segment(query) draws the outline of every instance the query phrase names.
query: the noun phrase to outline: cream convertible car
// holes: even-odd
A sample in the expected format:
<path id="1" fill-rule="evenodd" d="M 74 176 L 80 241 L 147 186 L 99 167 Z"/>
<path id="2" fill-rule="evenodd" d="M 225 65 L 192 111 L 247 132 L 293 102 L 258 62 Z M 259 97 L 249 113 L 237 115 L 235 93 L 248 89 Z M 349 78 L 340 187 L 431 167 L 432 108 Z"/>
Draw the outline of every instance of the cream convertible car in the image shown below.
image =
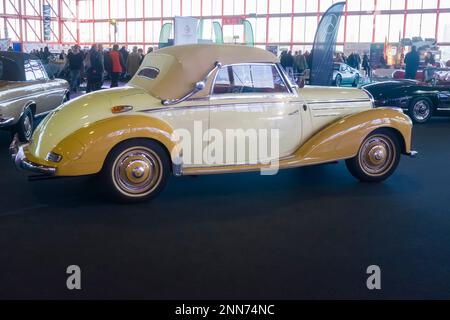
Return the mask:
<path id="1" fill-rule="evenodd" d="M 169 175 L 192 175 L 254 171 L 271 167 L 276 159 L 278 168 L 283 169 L 345 160 L 351 173 L 361 181 L 378 182 L 389 177 L 397 167 L 401 154 L 412 155 L 411 144 L 412 121 L 400 111 L 391 109 L 373 108 L 371 97 L 366 92 L 356 89 L 312 87 L 300 88 L 291 82 L 279 65 L 274 55 L 261 49 L 229 45 L 192 45 L 165 48 L 147 56 L 140 69 L 128 86 L 89 94 L 66 103 L 47 116 L 37 128 L 30 143 L 19 146 L 15 140 L 10 147 L 17 167 L 49 176 L 75 176 L 100 174 L 115 197 L 131 201 L 152 198 L 162 190 Z M 175 133 L 181 129 L 194 136 L 202 129 L 215 129 L 194 139 L 194 148 L 203 149 L 210 141 L 229 130 L 277 130 L 279 139 L 276 158 L 250 155 L 249 149 L 259 144 L 252 135 L 248 135 L 244 161 L 231 157 L 217 157 L 213 163 L 206 157 L 192 161 L 193 152 L 182 146 L 180 135 Z"/>

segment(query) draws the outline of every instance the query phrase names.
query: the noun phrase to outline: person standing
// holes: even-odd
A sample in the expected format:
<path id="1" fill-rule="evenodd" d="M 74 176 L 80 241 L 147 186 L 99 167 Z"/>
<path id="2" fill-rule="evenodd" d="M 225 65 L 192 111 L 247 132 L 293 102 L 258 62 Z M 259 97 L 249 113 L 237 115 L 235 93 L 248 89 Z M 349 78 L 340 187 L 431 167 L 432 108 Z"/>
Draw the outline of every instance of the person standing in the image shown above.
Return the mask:
<path id="1" fill-rule="evenodd" d="M 292 51 L 289 51 L 286 55 L 285 57 L 286 71 L 291 77 L 292 78 L 294 78 L 294 58 L 292 54 Z"/>
<path id="2" fill-rule="evenodd" d="M 416 46 L 413 46 L 410 52 L 405 55 L 405 57 L 404 61 L 406 65 L 405 72 L 405 79 L 416 79 L 417 71 L 419 67 L 420 61 L 420 57 L 418 52 Z"/>
<path id="3" fill-rule="evenodd" d="M 101 85 L 103 70 L 100 55 L 98 51 L 98 45 L 94 44 L 89 51 L 88 55 L 89 63 L 89 67 L 87 71 L 87 93 L 101 89 Z"/>
<path id="4" fill-rule="evenodd" d="M 119 46 L 115 43 L 112 50 L 110 53 L 110 57 L 112 66 L 111 79 L 111 88 L 116 87 L 118 87 L 118 83 L 120 76 L 123 71 L 122 64 L 123 66 L 122 57 L 119 51 Z"/>
<path id="5" fill-rule="evenodd" d="M 51 53 L 50 52 L 48 47 L 46 46 L 44 49 L 44 50 L 42 54 L 41 60 L 44 65 L 45 65 L 49 64 L 50 60 Z"/>
<path id="6" fill-rule="evenodd" d="M 144 57 L 145 59 L 144 51 L 141 47 L 140 49 L 139 47 L 138 52 L 140 59 L 140 65 L 142 64 Z"/>
<path id="7" fill-rule="evenodd" d="M 68 53 L 67 58 L 69 67 L 70 75 L 70 87 L 72 92 L 77 93 L 80 82 L 81 76 L 81 71 L 83 67 L 83 62 L 84 58 L 82 53 L 81 53 L 79 45 L 75 45 L 72 50 Z"/>
<path id="8" fill-rule="evenodd" d="M 123 47 L 119 50 L 120 56 L 121 54 L 122 70 L 123 70 L 120 76 L 120 78 L 121 80 L 125 80 L 126 74 L 126 63 L 128 59 L 129 53 L 126 47 L 125 46 L 121 46 Z"/>
<path id="9" fill-rule="evenodd" d="M 295 71 L 299 73 L 299 74 L 303 74 L 306 69 L 308 69 L 308 67 L 307 62 L 305 57 L 302 53 L 302 51 L 298 51 L 300 52 L 297 52 L 294 58 L 294 60 L 295 66 L 297 70 Z"/>
<path id="10" fill-rule="evenodd" d="M 126 64 L 126 69 L 129 76 L 132 77 L 136 74 L 140 66 L 141 62 L 141 56 L 138 52 L 138 48 L 137 46 L 133 47 L 132 53 L 128 56 L 128 58 Z"/>
<path id="11" fill-rule="evenodd" d="M 369 59 L 367 54 L 364 54 L 362 61 L 362 68 L 363 68 L 365 72 L 365 76 L 370 78 L 371 76 L 371 67 Z"/>

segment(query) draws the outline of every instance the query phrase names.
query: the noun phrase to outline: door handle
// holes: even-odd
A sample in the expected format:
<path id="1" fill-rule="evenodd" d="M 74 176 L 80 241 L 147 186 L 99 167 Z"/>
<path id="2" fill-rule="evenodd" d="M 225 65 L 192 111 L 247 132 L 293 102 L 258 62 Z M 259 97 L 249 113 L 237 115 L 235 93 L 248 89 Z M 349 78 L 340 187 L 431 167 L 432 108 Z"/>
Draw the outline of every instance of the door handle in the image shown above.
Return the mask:
<path id="1" fill-rule="evenodd" d="M 293 116 L 298 114 L 299 112 L 298 108 L 297 110 L 293 111 L 294 112 L 289 113 L 289 116 Z"/>
<path id="2" fill-rule="evenodd" d="M 303 110 L 306 111 L 307 111 L 308 108 L 306 104 L 303 105 Z"/>

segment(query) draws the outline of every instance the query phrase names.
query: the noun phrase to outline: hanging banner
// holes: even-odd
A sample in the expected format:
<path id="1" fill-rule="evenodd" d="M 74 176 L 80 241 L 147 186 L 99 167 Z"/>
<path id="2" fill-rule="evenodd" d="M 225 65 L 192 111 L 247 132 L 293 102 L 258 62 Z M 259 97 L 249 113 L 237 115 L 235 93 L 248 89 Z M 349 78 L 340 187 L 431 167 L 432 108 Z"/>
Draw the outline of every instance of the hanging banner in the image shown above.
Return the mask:
<path id="1" fill-rule="evenodd" d="M 43 7 L 43 29 L 44 41 L 50 41 L 51 39 L 51 6 L 47 4 L 44 4 Z"/>
<path id="2" fill-rule="evenodd" d="M 189 17 L 182 17 L 176 16 L 174 19 L 174 44 L 177 45 L 194 44 L 198 43 L 197 31 L 199 20 L 195 18 Z"/>
<path id="3" fill-rule="evenodd" d="M 333 66 L 333 56 L 335 52 L 338 32 L 339 30 L 340 20 L 343 13 L 346 2 L 340 2 L 331 6 L 322 17 L 317 30 L 312 51 L 312 59 L 310 79 L 310 85 L 329 86 L 332 84 Z"/>

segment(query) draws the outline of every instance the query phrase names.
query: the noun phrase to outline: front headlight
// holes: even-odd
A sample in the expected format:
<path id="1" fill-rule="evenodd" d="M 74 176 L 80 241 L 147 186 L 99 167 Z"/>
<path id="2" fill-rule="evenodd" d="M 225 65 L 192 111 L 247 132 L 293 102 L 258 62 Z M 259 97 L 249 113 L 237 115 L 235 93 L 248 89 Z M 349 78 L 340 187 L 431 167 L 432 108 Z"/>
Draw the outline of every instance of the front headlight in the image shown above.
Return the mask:
<path id="1" fill-rule="evenodd" d="M 46 157 L 45 160 L 51 162 L 57 163 L 61 162 L 62 158 L 63 158 L 62 156 L 58 154 L 53 152 L 49 152 Z"/>

